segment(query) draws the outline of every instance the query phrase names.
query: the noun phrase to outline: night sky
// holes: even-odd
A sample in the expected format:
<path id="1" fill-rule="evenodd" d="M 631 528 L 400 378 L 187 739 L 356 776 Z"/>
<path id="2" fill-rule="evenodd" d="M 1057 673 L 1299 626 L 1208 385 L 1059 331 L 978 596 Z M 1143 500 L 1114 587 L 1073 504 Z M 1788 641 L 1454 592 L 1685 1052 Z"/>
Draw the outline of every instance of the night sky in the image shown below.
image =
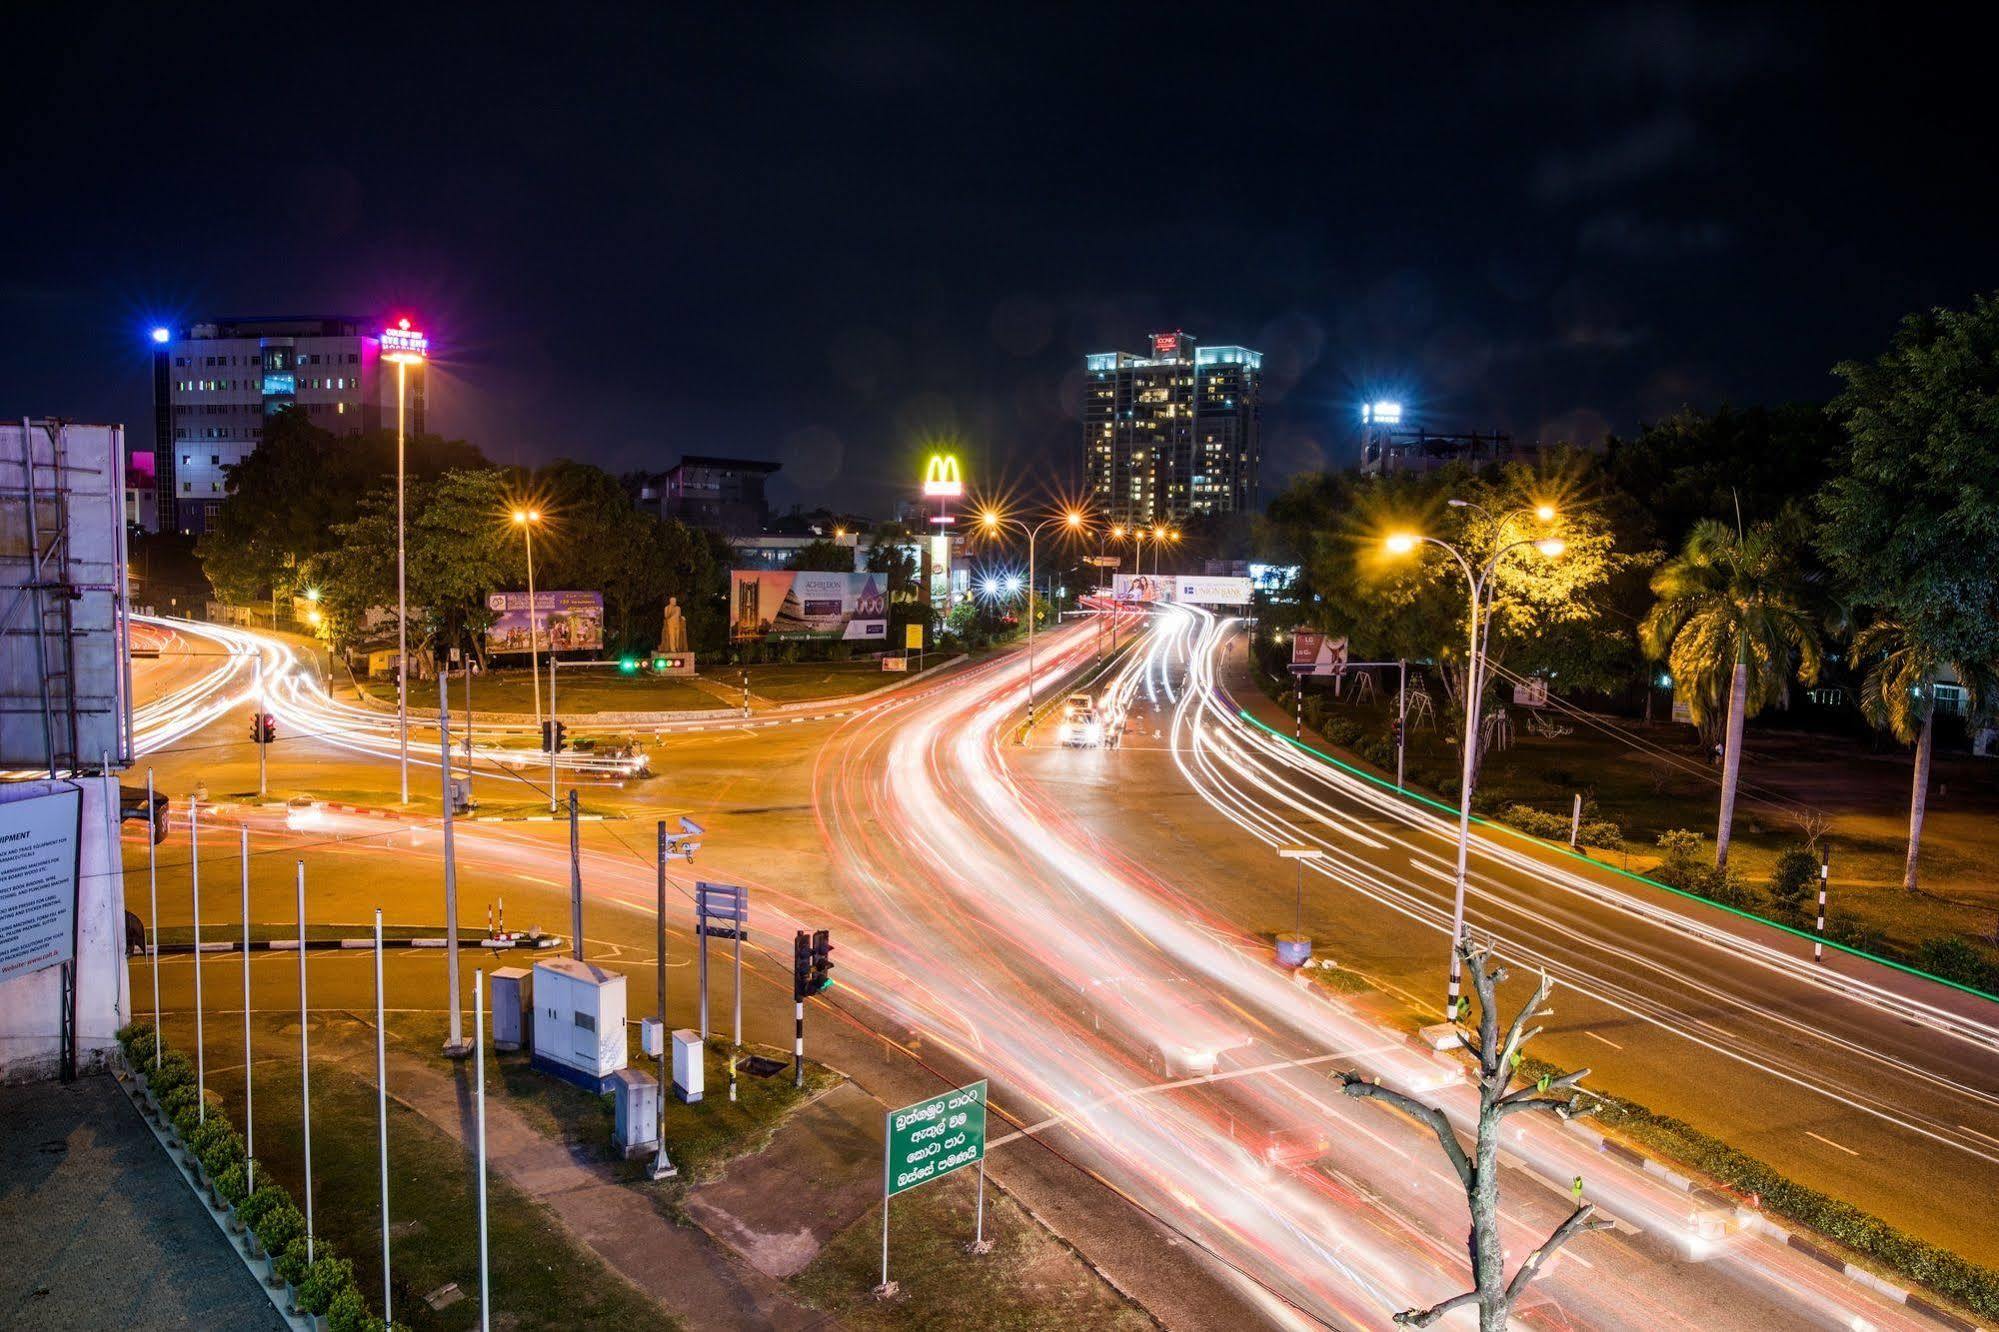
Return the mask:
<path id="1" fill-rule="evenodd" d="M 1688 405 L 1825 397 L 1834 360 L 1877 353 L 1902 313 L 1998 286 L 1988 183 L 1995 151 L 1985 42 L 1903 7 L 1839 18 L 1812 7 L 1583 6 L 1545 11 L 1389 6 L 941 6 L 915 10 L 661 5 L 522 9 L 333 5 L 39 7 L 48 17 L 12 19 L 5 206 L 0 221 L 0 411 L 127 422 L 141 448 L 150 440 L 147 328 L 215 313 L 410 313 L 433 337 L 433 425 L 511 463 L 577 456 L 615 469 L 664 467 L 683 450 L 782 461 L 774 500 L 886 509 L 928 437 L 955 433 L 984 484 L 1078 477 L 1080 357 L 1172 328 L 1266 352 L 1266 480 L 1353 456 L 1355 404 L 1366 395 L 1402 396 L 1424 425 L 1593 440 Z"/>

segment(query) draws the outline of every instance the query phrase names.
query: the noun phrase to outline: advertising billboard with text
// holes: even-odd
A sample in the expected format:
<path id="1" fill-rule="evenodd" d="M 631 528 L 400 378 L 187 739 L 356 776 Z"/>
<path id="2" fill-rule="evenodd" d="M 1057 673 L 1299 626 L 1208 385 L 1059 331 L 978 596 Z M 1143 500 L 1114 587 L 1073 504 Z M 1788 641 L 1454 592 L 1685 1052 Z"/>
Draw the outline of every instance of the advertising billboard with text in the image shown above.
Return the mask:
<path id="1" fill-rule="evenodd" d="M 809 571 L 768 572 L 737 570 L 731 574 L 730 617 L 732 639 L 821 640 L 887 643 L 887 601 L 884 576 L 876 573 L 840 573 Z"/>
<path id="2" fill-rule="evenodd" d="M 534 649 L 540 652 L 603 649 L 603 598 L 598 592 L 537 590 L 531 614 L 527 592 L 496 592 L 488 595 L 488 608 L 496 618 L 485 634 L 489 654 L 530 653 L 530 625 L 535 635 Z"/>
<path id="3" fill-rule="evenodd" d="M 1349 656 L 1349 646 L 1347 637 L 1334 638 L 1321 631 L 1300 630 L 1294 633 L 1291 670 L 1294 675 L 1339 676 L 1345 672 Z"/>

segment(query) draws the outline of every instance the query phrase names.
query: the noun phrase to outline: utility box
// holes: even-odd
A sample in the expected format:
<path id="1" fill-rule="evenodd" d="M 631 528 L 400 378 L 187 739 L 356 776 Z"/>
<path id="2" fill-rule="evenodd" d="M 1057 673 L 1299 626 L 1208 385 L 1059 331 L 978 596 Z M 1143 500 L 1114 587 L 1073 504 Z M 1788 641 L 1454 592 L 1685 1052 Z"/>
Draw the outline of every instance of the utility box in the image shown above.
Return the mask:
<path id="1" fill-rule="evenodd" d="M 611 1075 L 627 1065 L 626 977 L 572 958 L 556 958 L 535 962 L 533 982 L 532 1062 L 537 1068 L 601 1094 L 611 1090 Z"/>
<path id="2" fill-rule="evenodd" d="M 497 968 L 490 976 L 490 996 L 493 1045 L 497 1051 L 517 1051 L 526 1044 L 532 1024 L 532 975 L 527 969 L 516 967 Z"/>
<path id="3" fill-rule="evenodd" d="M 625 1067 L 611 1075 L 610 1084 L 614 1099 L 614 1134 L 616 1147 L 626 1159 L 653 1153 L 658 1148 L 659 1090 L 657 1080 L 651 1075 Z"/>
<path id="4" fill-rule="evenodd" d="M 665 1031 L 661 1019 L 648 1017 L 641 1020 L 641 1050 L 648 1058 L 659 1058 L 664 1052 Z"/>
<path id="5" fill-rule="evenodd" d="M 693 1104 L 702 1101 L 704 1088 L 704 1051 L 700 1033 L 691 1029 L 680 1029 L 672 1032 L 672 1073 L 674 1094 L 684 1103 Z"/>

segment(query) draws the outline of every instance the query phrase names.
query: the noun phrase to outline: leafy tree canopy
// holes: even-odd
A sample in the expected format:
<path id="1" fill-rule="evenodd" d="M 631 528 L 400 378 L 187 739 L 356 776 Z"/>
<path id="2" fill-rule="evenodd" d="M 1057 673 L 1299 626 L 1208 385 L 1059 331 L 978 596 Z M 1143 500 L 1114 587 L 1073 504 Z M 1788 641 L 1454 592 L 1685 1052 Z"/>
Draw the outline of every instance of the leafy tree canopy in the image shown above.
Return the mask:
<path id="1" fill-rule="evenodd" d="M 1968 311 L 1937 309 L 1905 318 L 1887 352 L 1871 363 L 1845 362 L 1834 370 L 1846 386 L 1831 407 L 1848 441 L 1843 471 L 1821 491 L 1819 548 L 1854 600 L 1889 615 L 1934 659 L 1965 662 L 1999 662 L 1999 295 L 1977 297 Z"/>
<path id="2" fill-rule="evenodd" d="M 853 548 L 831 539 L 820 538 L 793 552 L 786 564 L 786 569 L 794 571 L 855 572 L 855 553 Z"/>

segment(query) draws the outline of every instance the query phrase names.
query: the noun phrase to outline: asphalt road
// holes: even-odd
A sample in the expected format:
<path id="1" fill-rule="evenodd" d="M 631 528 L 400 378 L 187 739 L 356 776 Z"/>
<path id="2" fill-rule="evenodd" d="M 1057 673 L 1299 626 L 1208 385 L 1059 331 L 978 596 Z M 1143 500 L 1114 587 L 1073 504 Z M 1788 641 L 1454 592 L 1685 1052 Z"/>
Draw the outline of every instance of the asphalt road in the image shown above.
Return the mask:
<path id="1" fill-rule="evenodd" d="M 1475 932 L 1557 977 L 1556 1014 L 1534 1052 L 1567 1067 L 1592 1066 L 1602 1086 L 1702 1128 L 1803 1181 L 1982 1262 L 1999 1261 L 1988 1201 L 1999 1188 L 1999 1019 L 1989 1002 L 1836 953 L 1816 967 L 1803 941 L 1569 859 L 1524 852 L 1521 840 L 1479 839 L 1467 914 Z M 1176 886 L 1240 927 L 1265 935 L 1294 927 L 1295 868 L 1275 855 L 1280 845 L 1318 846 L 1328 858 L 1306 872 L 1305 927 L 1329 956 L 1440 1018 L 1456 821 L 1323 763 L 1233 716 L 1236 703 L 1283 723 L 1248 680 L 1239 637 L 1188 617 L 1169 630 L 1134 681 L 1134 736 L 1115 754 L 1040 749 L 1020 767 L 1128 854 L 1161 863 Z"/>
<path id="2" fill-rule="evenodd" d="M 1269 848 L 1210 812 L 1160 751 L 1135 742 L 1114 753 L 999 749 L 991 741 L 1020 699 L 1018 660 L 903 693 L 846 718 L 666 737 L 660 777 L 624 788 L 592 787 L 597 802 L 629 817 L 583 828 L 591 956 L 635 969 L 634 1010 L 651 985 L 651 820 L 688 811 L 710 828 L 698 865 L 674 870 L 682 913 L 693 874 L 751 885 L 777 953 L 752 952 L 746 1016 L 751 1038 L 782 1047 L 789 1033 L 787 938 L 792 927 L 834 926 L 842 984 L 814 1032 L 833 1061 L 893 1103 L 962 1077 L 994 1074 L 996 1106 L 1037 1130 L 995 1149 L 993 1173 L 1172 1326 L 1221 1326 L 1251 1319 L 1375 1326 L 1390 1307 L 1451 1293 L 1461 1252 L 1459 1203 L 1420 1178 L 1407 1126 L 1327 1095 L 1324 1067 L 1379 1052 L 1380 1034 L 1322 1007 L 1305 1010 L 1261 958 L 1271 879 Z M 1682 1200 L 1659 1200 L 1635 1181 L 1604 1178 L 1604 1191 L 1628 1217 L 1624 1231 L 1580 1240 L 1537 1297 L 1540 1323 L 1601 1326 L 1811 1326 L 1832 1309 L 1864 1308 L 1877 1327 L 1900 1323 L 1824 1270 L 1773 1268 L 1759 1252 L 1691 1253 L 1680 1236 Z M 292 862 L 305 860 L 316 920 L 362 921 L 380 903 L 393 923 L 433 924 L 441 917 L 436 830 L 331 814 L 292 828 L 280 812 L 243 812 L 252 824 L 252 919 L 290 920 Z M 508 923 L 566 930 L 566 829 L 547 824 L 459 825 L 460 921 L 483 924 L 486 903 L 505 897 Z M 1252 1039 L 1223 1053 L 1222 1080 L 1168 1088 L 1151 1027 L 1211 1023 L 1212 1005 L 1126 985 L 1133 978 L 1202 979 Z M 394 770 L 379 757 L 305 735 L 273 754 L 273 790 L 393 790 Z M 241 790 L 255 750 L 228 740 L 233 714 L 153 757 L 166 790 Z M 1331 1116 L 1359 1126 L 1306 1171 L 1255 1159 L 1264 1145 Z M 1415 987 L 1436 944 L 1426 928 L 1372 924 L 1340 917 L 1355 940 L 1377 934 Z M 436 955 L 405 955 L 391 966 L 392 1005 L 436 1009 L 443 993 Z M 361 1007 L 367 970 L 336 954 L 313 964 L 315 1005 Z M 184 835 L 162 849 L 162 921 L 185 920 L 188 892 Z M 1553 1190 L 1520 1175 L 1518 1253 L 1548 1220 Z M 254 1008 L 281 1006 L 295 981 L 295 958 L 291 970 L 253 960 Z M 1192 920 L 1227 980 L 1186 968 L 1174 945 Z M 211 851 L 203 875 L 237 920 L 235 866 Z M 1081 932 L 1112 950 L 1079 958 L 1047 949 L 1051 936 Z M 166 991 L 185 1004 L 192 963 L 168 960 Z M 143 855 L 128 857 L 128 901 L 145 900 Z M 687 940 L 675 927 L 675 994 L 685 995 Z M 1119 1131 L 1149 1137 L 1140 1154 L 1106 1145 Z M 1089 981 L 1110 982 L 1131 1001 L 1086 998 Z M 1108 886 L 1074 857 L 1114 867 Z M 147 1004 L 148 979 L 135 973 L 134 1003 Z M 1606 1016 L 1588 1030 L 1618 1039 Z M 1552 1179 L 1551 1159 L 1525 1164 Z"/>

